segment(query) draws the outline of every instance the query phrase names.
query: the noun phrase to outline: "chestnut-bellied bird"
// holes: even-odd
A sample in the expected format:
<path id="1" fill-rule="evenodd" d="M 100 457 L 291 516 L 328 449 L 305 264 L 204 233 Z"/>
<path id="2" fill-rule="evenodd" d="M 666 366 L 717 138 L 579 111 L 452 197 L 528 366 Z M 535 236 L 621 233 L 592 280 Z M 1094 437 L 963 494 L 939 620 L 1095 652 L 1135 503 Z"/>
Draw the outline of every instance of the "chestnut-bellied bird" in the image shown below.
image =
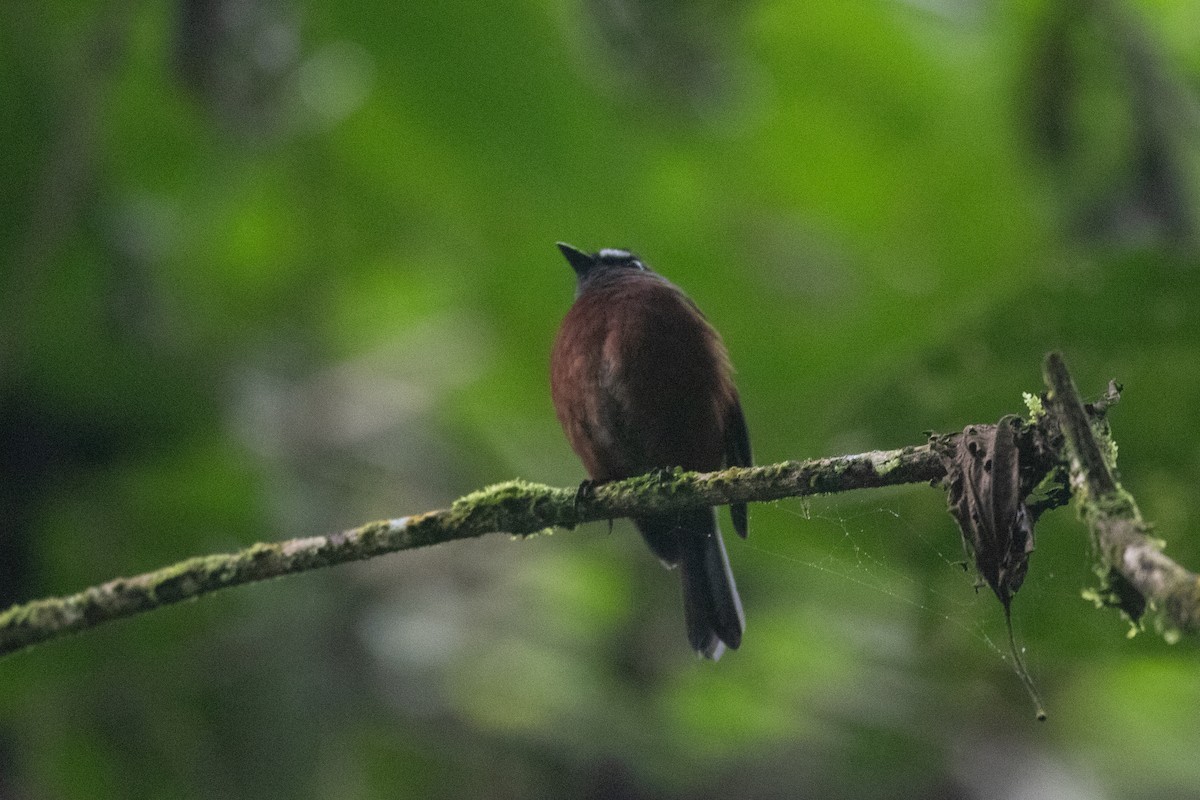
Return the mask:
<path id="1" fill-rule="evenodd" d="M 689 297 L 627 250 L 605 249 L 591 255 L 561 242 L 557 245 L 578 276 L 575 300 L 558 333 L 551 356 L 551 390 L 557 418 L 594 484 L 673 467 L 706 472 L 730 466 L 751 466 L 750 442 L 728 355 L 720 336 Z M 744 615 L 714 511 L 710 508 L 633 519 L 649 547 L 666 566 L 680 569 L 688 640 L 697 653 L 716 660 L 726 648 L 738 648 L 744 627 Z M 734 530 L 744 538 L 747 532 L 746 504 L 730 506 Z"/>

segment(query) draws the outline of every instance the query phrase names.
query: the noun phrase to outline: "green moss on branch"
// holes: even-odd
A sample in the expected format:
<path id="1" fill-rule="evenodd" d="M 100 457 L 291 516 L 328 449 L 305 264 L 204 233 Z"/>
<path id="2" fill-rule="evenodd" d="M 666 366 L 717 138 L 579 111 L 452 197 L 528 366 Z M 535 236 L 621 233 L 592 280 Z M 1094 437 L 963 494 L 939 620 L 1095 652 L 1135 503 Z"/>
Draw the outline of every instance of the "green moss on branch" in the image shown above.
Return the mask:
<path id="1" fill-rule="evenodd" d="M 748 469 L 734 468 L 714 473 L 660 472 L 603 485 L 579 498 L 576 491 L 520 481 L 501 483 L 467 495 L 445 509 L 414 516 L 375 522 L 335 534 L 253 545 L 238 552 L 192 558 L 158 570 L 129 578 L 120 578 L 68 596 L 40 599 L 0 612 L 0 655 L 16 652 L 37 643 L 226 588 L 414 548 L 496 532 L 527 535 L 551 528 L 571 529 L 584 522 L 739 502 L 766 501 L 789 497 L 936 480 L 942 475 L 940 463 L 926 445 L 893 451 L 811 461 L 794 461 Z"/>

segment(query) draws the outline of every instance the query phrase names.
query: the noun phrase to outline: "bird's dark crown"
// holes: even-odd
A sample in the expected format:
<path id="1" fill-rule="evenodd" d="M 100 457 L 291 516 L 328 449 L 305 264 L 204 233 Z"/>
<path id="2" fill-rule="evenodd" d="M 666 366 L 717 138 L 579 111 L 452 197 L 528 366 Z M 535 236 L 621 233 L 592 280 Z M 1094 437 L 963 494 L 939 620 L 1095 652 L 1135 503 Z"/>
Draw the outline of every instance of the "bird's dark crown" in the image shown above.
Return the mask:
<path id="1" fill-rule="evenodd" d="M 629 269 L 644 271 L 648 269 L 636 254 L 626 250 L 606 248 L 591 255 L 569 245 L 561 242 L 557 246 L 576 273 L 580 282 L 594 277 L 599 273 L 604 273 L 614 269 Z"/>

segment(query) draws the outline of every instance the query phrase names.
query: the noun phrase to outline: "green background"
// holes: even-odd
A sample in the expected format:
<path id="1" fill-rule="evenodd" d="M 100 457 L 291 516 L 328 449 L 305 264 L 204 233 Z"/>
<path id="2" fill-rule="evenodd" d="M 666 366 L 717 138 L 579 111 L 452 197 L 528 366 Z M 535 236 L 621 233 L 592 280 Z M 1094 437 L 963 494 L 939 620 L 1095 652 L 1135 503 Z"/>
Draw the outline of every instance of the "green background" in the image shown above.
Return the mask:
<path id="1" fill-rule="evenodd" d="M 584 476 L 555 422 L 547 384 L 547 353 L 574 286 L 554 243 L 633 249 L 689 293 L 726 337 L 759 463 L 897 447 L 1022 410 L 1021 392 L 1039 390 L 1042 354 L 1062 348 L 1086 396 L 1116 377 L 1127 389 L 1112 417 L 1125 482 L 1180 562 L 1198 567 L 1200 354 L 1200 7 L 1193 0 L 803 1 L 634 0 L 291 4 L 282 0 L 187 0 L 181 3 L 5 3 L 0 15 L 0 591 L 5 604 L 141 572 L 186 557 L 436 508 L 473 489 L 515 476 L 570 487 Z M 920 486 L 752 507 L 750 540 L 728 542 L 748 616 L 743 647 L 715 664 L 697 661 L 685 645 L 679 590 L 624 522 L 516 542 L 499 535 L 242 588 L 52 643 L 0 662 L 0 798 L 242 798 L 549 797 L 1174 798 L 1200 795 L 1200 687 L 1194 639 L 1171 646 L 1080 599 L 1093 580 L 1087 534 L 1068 509 L 1044 517 L 1014 620 L 1051 718 L 1040 725 L 1007 659 L 1000 606 L 974 590 L 941 492 Z"/>

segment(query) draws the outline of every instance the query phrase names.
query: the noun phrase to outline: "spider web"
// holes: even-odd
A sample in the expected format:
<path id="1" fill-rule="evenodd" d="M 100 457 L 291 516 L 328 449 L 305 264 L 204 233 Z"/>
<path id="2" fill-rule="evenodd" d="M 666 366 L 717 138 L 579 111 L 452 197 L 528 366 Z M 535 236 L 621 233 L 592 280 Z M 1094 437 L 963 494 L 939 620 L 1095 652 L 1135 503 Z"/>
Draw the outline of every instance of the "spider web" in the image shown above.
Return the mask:
<path id="1" fill-rule="evenodd" d="M 1019 676 L 1018 668 L 1010 654 L 1002 607 L 986 585 L 980 591 L 973 566 L 966 563 L 958 531 L 948 516 L 907 510 L 916 500 L 900 495 L 882 503 L 860 505 L 841 498 L 808 498 L 758 505 L 758 529 L 768 534 L 738 543 L 740 547 L 769 557 L 775 568 L 811 570 L 834 580 L 849 582 L 859 594 L 876 595 L 934 621 L 938 625 L 963 635 Z M 1030 657 L 1021 632 L 1022 615 L 1035 613 L 1036 604 L 1021 599 L 1078 605 L 1080 585 L 1069 576 L 1064 580 L 1039 566 L 1035 554 L 1023 589 L 1014 604 L 1014 625 L 1022 659 Z M 794 529 L 795 542 L 781 536 L 779 531 Z M 1090 614 L 1088 625 L 1101 626 Z M 923 649 L 918 636 L 914 647 Z M 1038 675 L 1037 658 L 1032 671 Z"/>

